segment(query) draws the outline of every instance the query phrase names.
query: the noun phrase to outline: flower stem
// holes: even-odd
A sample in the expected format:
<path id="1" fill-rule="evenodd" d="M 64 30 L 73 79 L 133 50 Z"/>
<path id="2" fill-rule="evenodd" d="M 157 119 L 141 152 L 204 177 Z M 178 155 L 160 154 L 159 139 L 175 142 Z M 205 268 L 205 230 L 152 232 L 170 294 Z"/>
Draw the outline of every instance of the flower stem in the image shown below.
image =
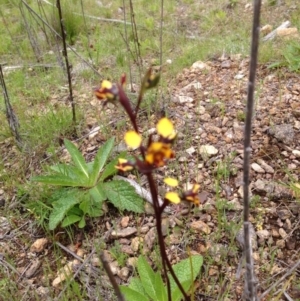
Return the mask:
<path id="1" fill-rule="evenodd" d="M 167 282 L 168 297 L 169 301 L 171 300 L 171 292 L 170 283 L 167 274 L 166 268 L 166 264 L 174 280 L 184 297 L 186 301 L 190 301 L 190 298 L 186 293 L 176 275 L 167 256 L 164 239 L 163 236 L 161 223 L 162 219 L 161 216 L 163 211 L 159 206 L 157 190 L 153 177 L 152 173 L 148 173 L 150 174 L 147 174 L 147 178 L 150 188 L 150 192 L 151 192 L 154 209 L 156 220 L 156 224 L 158 239 L 158 241 L 162 258 L 163 267 L 165 276 L 166 276 Z"/>

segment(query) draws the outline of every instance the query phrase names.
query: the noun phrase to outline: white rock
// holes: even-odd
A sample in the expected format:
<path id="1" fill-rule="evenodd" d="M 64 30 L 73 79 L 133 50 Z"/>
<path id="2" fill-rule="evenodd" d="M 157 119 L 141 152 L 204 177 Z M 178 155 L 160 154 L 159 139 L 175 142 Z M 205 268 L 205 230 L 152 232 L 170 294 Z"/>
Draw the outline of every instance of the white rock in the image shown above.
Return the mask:
<path id="1" fill-rule="evenodd" d="M 177 95 L 178 102 L 182 104 L 185 103 L 190 103 L 194 101 L 192 97 L 180 95 L 178 97 Z"/>
<path id="2" fill-rule="evenodd" d="M 171 59 L 167 59 L 166 62 L 168 64 L 172 64 L 172 60 Z"/>
<path id="3" fill-rule="evenodd" d="M 251 3 L 247 3 L 245 6 L 245 10 L 250 10 L 252 7 Z"/>
<path id="4" fill-rule="evenodd" d="M 196 108 L 196 113 L 199 114 L 204 114 L 205 110 L 205 107 L 200 105 Z"/>
<path id="5" fill-rule="evenodd" d="M 182 156 L 178 158 L 178 161 L 181 162 L 187 162 L 187 157 L 183 156 Z"/>
<path id="6" fill-rule="evenodd" d="M 263 35 L 265 35 L 271 32 L 273 29 L 272 25 L 268 24 L 267 24 L 263 26 L 260 30 Z"/>
<path id="7" fill-rule="evenodd" d="M 238 190 L 238 194 L 242 199 L 244 195 L 243 186 L 240 186 Z"/>
<path id="8" fill-rule="evenodd" d="M 136 237 L 132 239 L 131 243 L 131 247 L 134 252 L 137 252 L 139 249 L 140 243 L 143 242 L 143 238 L 137 237 Z"/>
<path id="9" fill-rule="evenodd" d="M 145 132 L 148 132 L 146 133 L 150 135 L 155 133 L 156 132 L 156 128 L 151 128 Z"/>
<path id="10" fill-rule="evenodd" d="M 73 265 L 73 262 L 69 262 L 62 268 L 60 270 L 57 277 L 53 280 L 52 285 L 53 287 L 57 287 L 60 283 L 67 279 L 67 278 L 73 274 L 73 268 L 72 270 Z"/>
<path id="11" fill-rule="evenodd" d="M 118 275 L 121 279 L 126 281 L 128 279 L 130 272 L 130 271 L 127 267 L 123 267 L 118 273 Z"/>
<path id="12" fill-rule="evenodd" d="M 238 73 L 238 74 L 234 76 L 234 79 L 240 80 L 240 79 L 244 78 L 245 75 L 240 73 Z"/>
<path id="13" fill-rule="evenodd" d="M 211 229 L 210 228 L 207 224 L 200 220 L 196 221 L 194 221 L 190 224 L 190 228 L 198 232 L 202 232 L 206 234 L 210 234 L 211 233 Z"/>
<path id="14" fill-rule="evenodd" d="M 121 269 L 119 269 L 117 261 L 112 261 L 114 262 L 109 263 L 110 268 L 112 273 L 114 274 L 112 275 L 116 275 L 119 271 Z"/>
<path id="15" fill-rule="evenodd" d="M 100 126 L 98 126 L 94 128 L 91 132 L 88 138 L 89 138 L 89 140 L 93 139 L 96 135 L 97 136 L 98 133 L 100 129 Z"/>
<path id="16" fill-rule="evenodd" d="M 299 130 L 300 128 L 300 121 L 296 120 L 295 123 L 294 127 Z"/>
<path id="17" fill-rule="evenodd" d="M 261 159 L 257 159 L 257 161 L 261 166 L 267 173 L 274 174 L 275 170 L 274 172 L 274 169 L 263 160 Z"/>
<path id="18" fill-rule="evenodd" d="M 11 230 L 12 227 L 11 226 L 9 221 L 6 217 L 2 216 L 0 216 L 0 236 L 4 235 Z"/>
<path id="19" fill-rule="evenodd" d="M 210 70 L 211 68 L 210 66 L 205 63 L 201 61 L 196 61 L 198 62 L 193 63 L 192 68 L 196 69 L 205 70 Z"/>
<path id="20" fill-rule="evenodd" d="M 288 234 L 286 232 L 283 228 L 280 228 L 279 231 L 280 236 L 284 239 L 286 238 Z"/>
<path id="21" fill-rule="evenodd" d="M 120 224 L 122 228 L 124 228 L 128 227 L 129 222 L 130 218 L 129 216 L 124 216 L 121 220 Z"/>
<path id="22" fill-rule="evenodd" d="M 232 210 L 234 211 L 238 211 L 243 209 L 243 206 L 238 199 L 239 198 L 235 198 L 230 201 L 228 203 L 229 207 L 230 205 L 232 206 Z M 242 185 L 241 188 L 243 188 Z"/>
<path id="23" fill-rule="evenodd" d="M 294 155 L 298 158 L 300 158 L 300 151 L 298 150 L 294 150 L 292 151 L 293 155 Z"/>
<path id="24" fill-rule="evenodd" d="M 184 91 L 188 91 L 192 88 L 195 88 L 193 89 L 198 90 L 202 88 L 202 86 L 200 82 L 196 81 L 195 81 L 191 83 L 181 89 L 181 91 L 186 92 Z"/>
<path id="25" fill-rule="evenodd" d="M 45 238 L 42 238 L 38 239 L 31 245 L 30 250 L 32 252 L 38 252 L 36 253 L 42 252 L 45 248 L 48 242 L 49 241 Z"/>
<path id="26" fill-rule="evenodd" d="M 131 257 L 127 259 L 126 264 L 127 266 L 132 268 L 137 266 L 138 258 L 136 257 Z"/>
<path id="27" fill-rule="evenodd" d="M 187 149 L 186 148 L 186 152 L 190 155 L 192 155 L 192 154 L 196 152 L 194 151 L 196 151 L 194 147 L 193 146 L 191 147 Z"/>
<path id="28" fill-rule="evenodd" d="M 218 152 L 218 148 L 217 150 L 214 146 L 210 145 L 202 145 L 199 150 L 201 155 L 207 156 L 209 157 L 213 155 L 216 155 Z"/>
<path id="29" fill-rule="evenodd" d="M 40 296 L 46 296 L 50 294 L 50 291 L 49 287 L 43 287 L 41 286 L 36 289 L 36 293 Z"/>
<path id="30" fill-rule="evenodd" d="M 293 170 L 297 169 L 297 165 L 293 163 L 289 164 L 288 165 L 288 169 Z"/>
<path id="31" fill-rule="evenodd" d="M 298 37 L 298 30 L 295 26 L 294 28 L 278 28 L 276 31 L 277 36 L 282 37 Z"/>
<path id="32" fill-rule="evenodd" d="M 263 241 L 267 240 L 270 236 L 270 232 L 267 230 L 260 230 L 256 232 L 257 236 Z"/>
<path id="33" fill-rule="evenodd" d="M 260 165 L 256 163 L 252 163 L 251 165 L 252 169 L 258 173 L 265 173 L 265 171 Z"/>

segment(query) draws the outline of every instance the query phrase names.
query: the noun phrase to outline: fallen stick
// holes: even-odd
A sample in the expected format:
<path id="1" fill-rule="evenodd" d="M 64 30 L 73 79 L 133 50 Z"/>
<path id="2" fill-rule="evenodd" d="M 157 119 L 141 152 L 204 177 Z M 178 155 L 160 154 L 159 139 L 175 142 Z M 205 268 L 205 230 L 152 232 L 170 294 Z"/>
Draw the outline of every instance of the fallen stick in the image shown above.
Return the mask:
<path id="1" fill-rule="evenodd" d="M 12 71 L 25 68 L 44 68 L 46 69 L 51 68 L 60 67 L 59 65 L 47 64 L 36 64 L 30 65 L 31 64 L 27 65 L 23 65 L 7 66 L 2 68 L 4 72 L 5 71 Z"/>
<path id="2" fill-rule="evenodd" d="M 94 16 L 90 15 L 86 15 L 85 13 L 85 16 L 89 18 L 94 19 L 101 21 L 107 22 L 111 22 L 124 24 L 125 23 L 127 25 L 131 25 L 131 23 L 129 22 L 125 22 L 122 20 L 114 19 L 110 19 L 99 17 Z M 79 16 L 83 16 L 83 15 L 79 13 L 74 12 L 72 13 Z"/>
<path id="3" fill-rule="evenodd" d="M 277 30 L 279 29 L 288 28 L 291 24 L 291 22 L 290 21 L 286 21 L 283 23 L 278 27 L 267 35 L 262 39 L 264 41 L 271 40 L 275 38 L 277 34 Z"/>
<path id="4" fill-rule="evenodd" d="M 124 22 L 123 20 L 113 19 L 103 18 L 89 15 L 85 15 L 85 16 L 90 18 L 95 19 L 106 22 L 112 22 L 125 24 L 124 23 L 127 25 L 131 25 L 131 23 L 129 22 Z M 55 7 L 55 5 L 54 5 L 48 1 L 46 0 L 41 0 L 45 3 L 52 6 L 53 7 Z M 74 12 L 71 12 L 76 15 L 83 16 L 82 14 Z"/>
<path id="5" fill-rule="evenodd" d="M 278 280 L 268 289 L 263 293 L 260 296 L 258 301 L 260 301 L 271 291 L 279 284 L 295 271 L 300 264 L 300 260 L 299 260 Z"/>

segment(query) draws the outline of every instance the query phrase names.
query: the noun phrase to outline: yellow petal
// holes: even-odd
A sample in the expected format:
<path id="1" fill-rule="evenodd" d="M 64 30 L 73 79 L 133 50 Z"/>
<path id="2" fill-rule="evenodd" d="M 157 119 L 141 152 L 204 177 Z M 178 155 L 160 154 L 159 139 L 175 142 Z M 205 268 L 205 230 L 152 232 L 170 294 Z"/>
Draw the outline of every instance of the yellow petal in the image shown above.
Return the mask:
<path id="1" fill-rule="evenodd" d="M 161 150 L 163 148 L 164 144 L 160 142 L 152 142 L 148 148 L 148 153 L 157 152 Z"/>
<path id="2" fill-rule="evenodd" d="M 107 80 L 103 80 L 101 86 L 101 88 L 111 89 L 112 87 L 112 83 L 111 82 Z"/>
<path id="3" fill-rule="evenodd" d="M 168 186 L 174 187 L 178 186 L 178 180 L 173 178 L 165 178 L 164 181 Z"/>
<path id="4" fill-rule="evenodd" d="M 200 189 L 200 185 L 198 184 L 194 184 L 194 185 L 192 189 L 193 194 L 194 193 L 198 193 L 199 189 Z"/>
<path id="5" fill-rule="evenodd" d="M 128 171 L 132 170 L 134 168 L 130 163 L 129 165 L 128 160 L 121 158 L 119 158 L 118 161 L 118 165 L 115 166 L 116 170 L 117 169 L 125 172 Z"/>
<path id="6" fill-rule="evenodd" d="M 174 135 L 174 127 L 172 123 L 168 118 L 164 117 L 165 118 L 160 119 L 156 126 L 157 130 L 157 131 L 162 137 L 167 138 L 172 135 Z"/>
<path id="7" fill-rule="evenodd" d="M 133 131 L 129 131 L 127 132 L 126 133 L 124 139 L 127 146 L 133 149 L 134 149 L 138 148 L 141 144 L 142 138 L 137 132 Z"/>
<path id="8" fill-rule="evenodd" d="M 175 204 L 176 204 L 180 203 L 180 199 L 178 194 L 175 192 L 167 192 L 165 195 L 165 199 L 166 199 L 171 202 Z"/>

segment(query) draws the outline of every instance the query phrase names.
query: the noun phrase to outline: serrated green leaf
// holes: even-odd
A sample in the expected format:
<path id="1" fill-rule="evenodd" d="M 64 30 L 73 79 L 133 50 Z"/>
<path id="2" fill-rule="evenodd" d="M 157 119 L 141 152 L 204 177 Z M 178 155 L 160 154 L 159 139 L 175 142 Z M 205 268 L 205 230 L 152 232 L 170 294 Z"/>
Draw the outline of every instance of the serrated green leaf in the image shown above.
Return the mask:
<path id="1" fill-rule="evenodd" d="M 75 215 L 71 214 L 70 215 L 68 214 L 64 219 L 62 222 L 61 226 L 64 227 L 66 227 L 79 221 L 80 219 L 81 221 L 82 216 Z"/>
<path id="2" fill-rule="evenodd" d="M 126 300 L 127 301 L 152 301 L 144 295 L 139 292 L 136 291 L 128 287 L 124 286 L 120 286 L 120 289 Z M 157 300 L 156 300 L 154 301 L 159 301 Z"/>
<path id="3" fill-rule="evenodd" d="M 137 267 L 141 282 L 145 291 L 152 300 L 159 300 L 156 292 L 155 281 L 155 274 L 151 267 L 147 261 L 144 256 L 139 256 L 137 264 Z"/>
<path id="4" fill-rule="evenodd" d="M 56 174 L 58 175 L 54 175 L 36 176 L 31 178 L 31 181 L 33 181 L 47 184 L 52 185 L 61 186 L 65 186 L 76 187 L 81 186 L 81 182 L 80 181 L 76 179 L 71 179 L 70 177 L 60 174 Z"/>
<path id="5" fill-rule="evenodd" d="M 107 198 L 104 191 L 103 183 L 100 182 L 98 185 L 90 189 L 89 192 L 90 196 L 92 197 L 95 202 L 102 202 L 107 199 Z"/>
<path id="6" fill-rule="evenodd" d="M 52 175 L 56 175 L 59 174 L 67 176 L 71 179 L 78 181 L 78 183 L 80 183 L 81 184 L 77 186 L 85 187 L 89 187 L 89 183 L 88 180 L 83 172 L 75 166 L 71 165 L 61 164 L 56 165 L 52 166 L 49 168 L 57 173 Z"/>
<path id="7" fill-rule="evenodd" d="M 176 264 L 177 265 L 172 266 L 175 273 L 180 283 L 185 283 L 185 282 L 189 283 L 188 287 L 184 288 L 187 290 L 190 288 L 193 282 L 199 274 L 201 267 L 203 263 L 203 257 L 200 255 L 194 255 L 189 258 L 183 260 Z M 180 292 L 180 298 L 175 299 L 175 296 L 173 299 L 173 292 L 177 291 L 177 286 L 172 276 L 168 273 L 168 278 L 169 276 L 170 281 L 172 296 L 172 300 L 176 301 L 180 300 L 181 297 L 182 299 L 182 295 Z M 192 270 L 191 268 L 192 265 Z"/>
<path id="8" fill-rule="evenodd" d="M 123 211 L 124 210 L 132 211 L 138 213 L 144 212 L 143 200 L 136 193 L 133 187 L 127 182 L 120 180 L 116 180 L 112 181 L 103 183 L 103 190 L 106 196 L 111 203 L 116 207 Z"/>
<path id="9" fill-rule="evenodd" d="M 103 214 L 102 209 L 102 203 L 98 202 L 96 202 L 91 198 L 87 198 L 81 202 L 79 206 L 80 209 L 86 214 L 92 217 L 98 217 L 102 215 Z"/>
<path id="10" fill-rule="evenodd" d="M 78 168 L 78 169 L 82 171 L 86 177 L 87 178 L 89 178 L 88 169 L 87 165 L 83 156 L 81 153 L 74 144 L 70 141 L 66 139 L 64 139 L 64 143 L 66 148 L 70 154 L 74 163 Z"/>
<path id="11" fill-rule="evenodd" d="M 72 194 L 69 194 L 71 195 L 61 198 L 53 203 L 53 210 L 50 215 L 49 218 L 49 228 L 50 230 L 54 230 L 60 222 L 61 222 L 68 211 L 71 208 L 78 203 L 78 199 Z"/>
<path id="12" fill-rule="evenodd" d="M 122 152 L 112 161 L 106 165 L 104 170 L 101 175 L 99 179 L 99 182 L 103 181 L 109 177 L 117 173 L 118 170 L 114 167 L 118 164 L 118 158 L 122 158 L 125 157 L 126 152 Z"/>
<path id="13" fill-rule="evenodd" d="M 146 293 L 143 287 L 141 280 L 139 278 L 135 277 L 136 278 L 131 278 L 130 283 L 128 286 L 130 288 L 142 294 L 142 295 L 146 295 Z"/>
<path id="14" fill-rule="evenodd" d="M 100 173 L 110 154 L 114 144 L 114 138 L 110 138 L 110 139 L 106 141 L 106 143 L 101 147 L 99 149 L 95 157 L 95 159 L 93 165 L 92 172 L 90 175 L 90 184 L 95 186 Z"/>

